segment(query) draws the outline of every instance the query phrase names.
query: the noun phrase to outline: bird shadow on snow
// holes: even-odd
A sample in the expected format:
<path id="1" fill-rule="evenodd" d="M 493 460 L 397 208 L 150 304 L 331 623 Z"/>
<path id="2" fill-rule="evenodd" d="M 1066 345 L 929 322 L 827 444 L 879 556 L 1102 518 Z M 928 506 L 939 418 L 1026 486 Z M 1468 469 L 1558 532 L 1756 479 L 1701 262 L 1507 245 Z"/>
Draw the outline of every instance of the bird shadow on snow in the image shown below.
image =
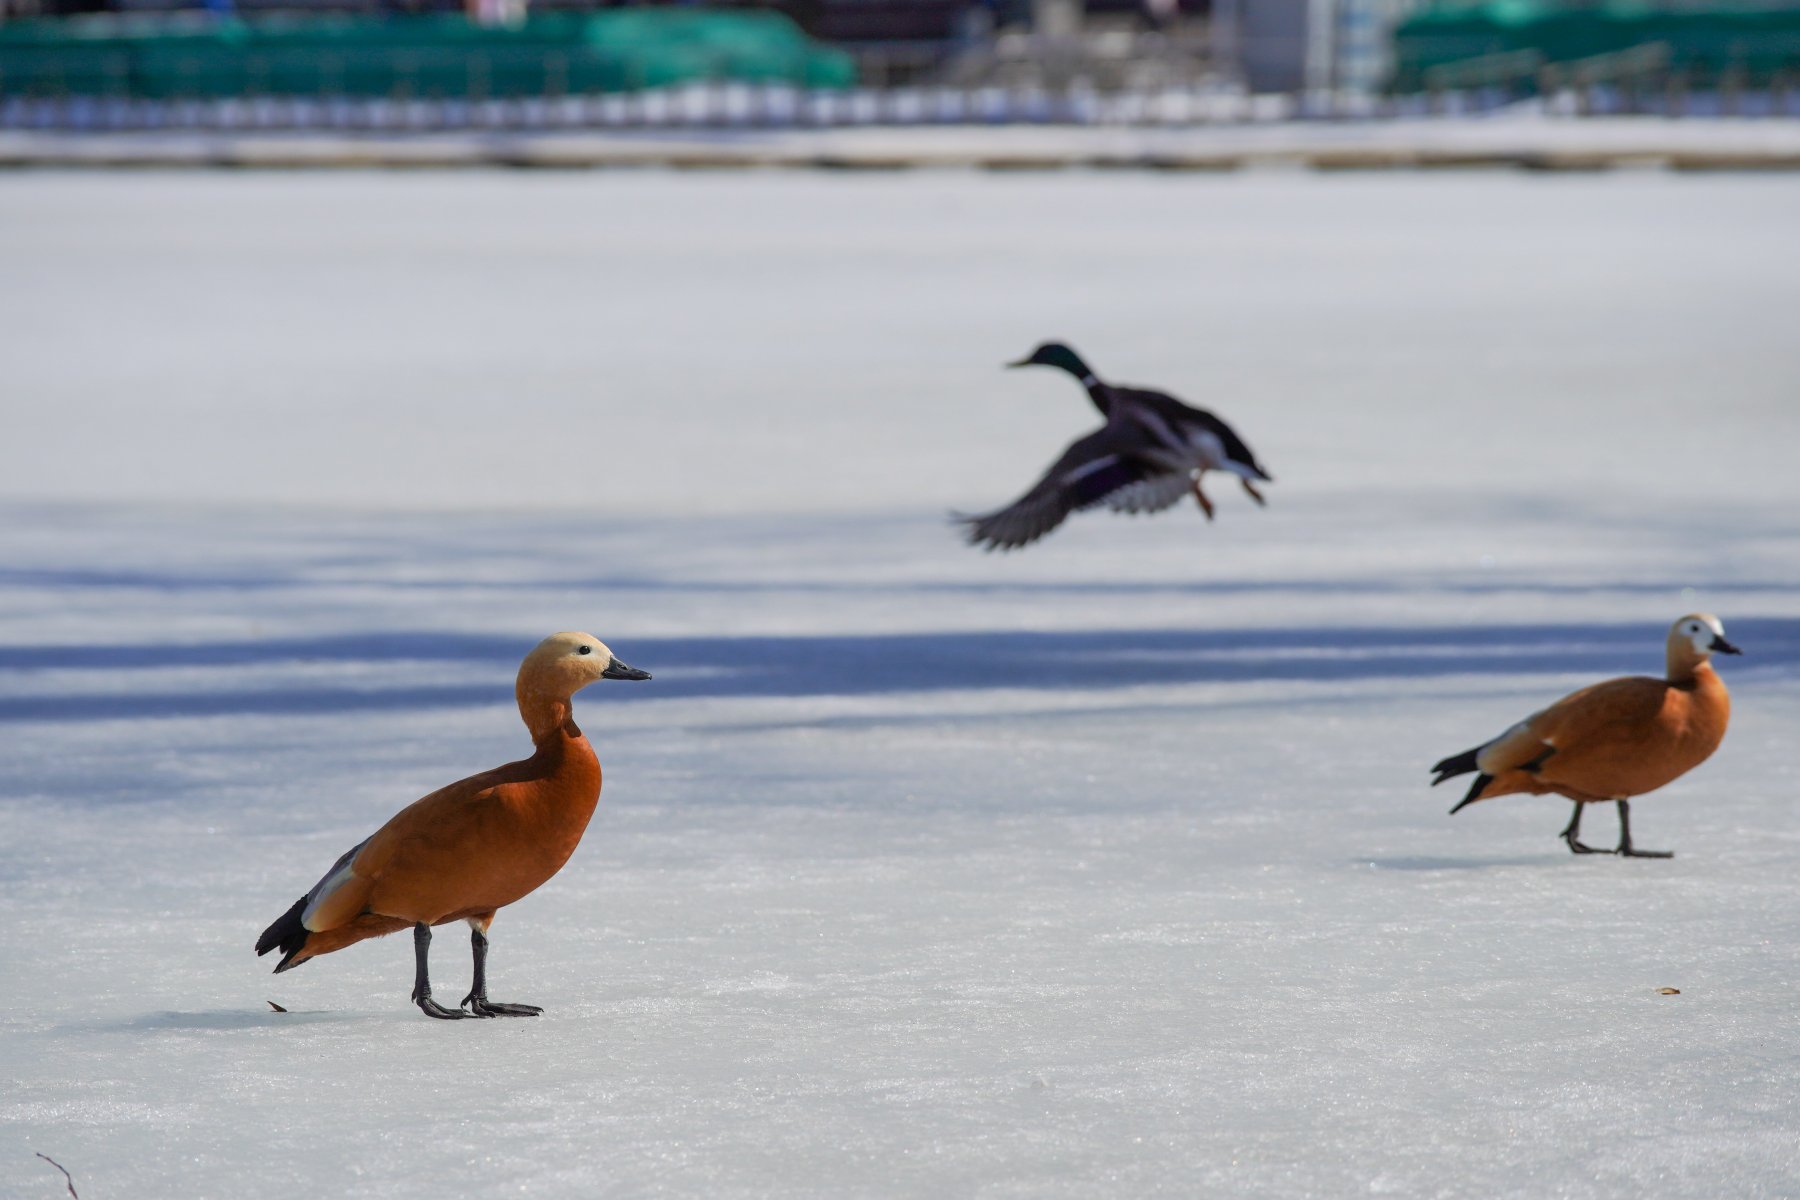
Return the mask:
<path id="1" fill-rule="evenodd" d="M 1514 867 L 1545 867 L 1572 860 L 1572 856 L 1547 854 L 1532 856 L 1486 857 L 1479 858 L 1415 856 L 1405 856 L 1385 858 L 1359 858 L 1351 860 L 1349 865 L 1387 871 L 1429 872 L 1477 870 Z"/>
<path id="2" fill-rule="evenodd" d="M 1469 580 L 1423 577 L 1378 579 L 1276 578 L 1213 580 L 1152 580 L 1136 579 L 961 581 L 956 580 L 680 579 L 610 575 L 594 577 L 546 574 L 511 578 L 485 578 L 461 585 L 481 591 L 541 591 L 626 592 L 716 595 L 947 595 L 976 597 L 1035 596 L 1192 596 L 1296 593 L 1367 596 L 1403 596 L 1425 594 L 1481 596 L 1518 594 L 1589 596 L 1598 593 L 1626 595 L 1672 595 L 1683 583 L 1666 580 L 1548 581 L 1505 576 Z M 272 591 L 320 586 L 302 570 L 285 575 L 265 570 L 206 574 L 126 570 L 0 567 L 0 586 L 42 587 L 163 592 Z M 1789 592 L 1795 587 L 1792 579 L 1731 580 L 1722 590 L 1730 593 Z M 397 591 L 439 591 L 447 585 L 441 577 L 381 580 L 381 588 Z"/>
<path id="3" fill-rule="evenodd" d="M 115 1019 L 80 1022 L 58 1027 L 58 1032 L 74 1034 L 107 1033 L 147 1034 L 163 1032 L 188 1033 L 263 1029 L 295 1024 L 341 1023 L 368 1019 L 363 1014 L 331 1011 L 209 1010 L 197 1012 L 162 1011 Z"/>
<path id="4" fill-rule="evenodd" d="M 1474 675 L 1660 673 L 1662 628 L 1643 622 L 1446 626 L 1319 626 L 1248 630 L 1176 628 L 631 638 L 626 658 L 658 677 L 651 694 L 657 699 L 842 696 L 1004 689 L 1066 692 L 1152 685 L 1411 680 Z M 506 680 L 528 643 L 516 637 L 452 633 L 379 632 L 306 638 L 122 645 L 0 645 L 0 670 L 101 670 L 112 676 L 147 667 L 233 667 L 261 672 L 281 663 L 368 665 L 414 661 L 492 662 L 496 683 L 385 687 L 356 686 L 310 679 L 282 688 L 233 686 L 215 681 L 186 690 L 8 697 L 0 700 L 0 723 L 260 714 L 283 715 L 469 707 L 501 703 Z M 1800 664 L 1800 618 L 1739 617 L 1732 620 L 1733 635 L 1761 669 Z"/>

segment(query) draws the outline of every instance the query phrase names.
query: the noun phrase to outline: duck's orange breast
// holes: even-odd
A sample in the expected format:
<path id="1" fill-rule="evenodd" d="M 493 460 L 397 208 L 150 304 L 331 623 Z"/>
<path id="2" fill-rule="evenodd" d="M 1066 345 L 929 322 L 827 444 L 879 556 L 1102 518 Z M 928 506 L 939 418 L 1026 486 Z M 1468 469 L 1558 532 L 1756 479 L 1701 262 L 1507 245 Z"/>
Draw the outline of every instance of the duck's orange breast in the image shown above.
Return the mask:
<path id="1" fill-rule="evenodd" d="M 534 757 L 464 781 L 424 797 L 398 814 L 367 843 L 354 861 L 356 874 L 370 881 L 365 911 L 409 921 L 435 924 L 492 911 L 526 896 L 553 876 L 574 852 L 595 809 L 601 787 L 600 766 L 584 736 L 558 733 L 543 741 Z"/>

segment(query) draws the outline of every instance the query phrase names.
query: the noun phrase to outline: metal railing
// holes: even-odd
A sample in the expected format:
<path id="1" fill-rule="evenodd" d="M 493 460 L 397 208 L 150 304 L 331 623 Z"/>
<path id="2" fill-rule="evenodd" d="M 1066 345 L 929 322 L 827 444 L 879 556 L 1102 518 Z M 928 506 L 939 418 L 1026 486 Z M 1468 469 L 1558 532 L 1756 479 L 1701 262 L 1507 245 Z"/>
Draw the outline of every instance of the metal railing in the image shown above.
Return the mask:
<path id="1" fill-rule="evenodd" d="M 486 83 L 490 68 L 481 55 L 466 56 L 466 92 L 456 96 L 430 96 L 403 72 L 390 95 L 348 98 L 336 86 L 347 66 L 320 63 L 317 92 L 309 95 L 258 95 L 253 85 L 241 96 L 133 98 L 117 80 L 96 92 L 76 95 L 68 85 L 0 98 L 0 128 L 84 131 L 188 129 L 429 131 L 471 129 L 759 129 L 1008 124 L 1168 127 L 1257 122 L 1296 118 L 1351 119 L 1481 113 L 1527 102 L 1566 116 L 1639 111 L 1672 115 L 1800 115 L 1800 72 L 1779 73 L 1752 89 L 1729 71 L 1699 84 L 1671 64 L 1668 46 L 1655 43 L 1565 63 L 1546 63 L 1533 51 L 1486 56 L 1431 68 L 1426 92 L 1397 96 L 1347 92 L 1251 95 L 1207 81 L 1103 90 L 1081 81 L 1061 88 L 1013 84 L 941 84 L 817 91 L 792 86 L 717 82 L 601 94 L 572 91 L 552 60 L 542 95 L 495 97 Z"/>
<path id="2" fill-rule="evenodd" d="M 1437 65 L 1422 71 L 1422 81 L 1427 92 L 1436 95 L 1449 90 L 1504 86 L 1534 78 L 1546 61 L 1543 52 L 1527 49 L 1480 56 Z"/>
<path id="3" fill-rule="evenodd" d="M 15 97 L 0 100 L 0 128 L 87 131 L 211 129 L 240 130 L 446 131 L 467 129 L 580 130 L 779 129 L 984 125 L 1182 126 L 1284 119 L 1300 112 L 1293 99 L 1196 88 L 1102 94 L 1077 88 L 1058 93 L 1037 89 L 918 87 L 824 91 L 737 84 L 697 84 L 635 92 L 519 98 L 451 99 L 401 95 L 379 98 L 246 96 L 237 98 L 145 100 L 116 96 Z"/>

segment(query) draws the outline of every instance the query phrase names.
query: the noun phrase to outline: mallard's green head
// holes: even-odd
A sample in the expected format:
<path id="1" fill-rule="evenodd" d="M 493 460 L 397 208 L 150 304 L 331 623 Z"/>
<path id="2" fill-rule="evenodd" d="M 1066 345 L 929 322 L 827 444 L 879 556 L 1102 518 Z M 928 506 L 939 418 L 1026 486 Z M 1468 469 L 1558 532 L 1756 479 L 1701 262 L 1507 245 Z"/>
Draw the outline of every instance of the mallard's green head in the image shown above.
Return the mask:
<path id="1" fill-rule="evenodd" d="M 1032 365 L 1043 365 L 1061 368 L 1080 380 L 1094 375 L 1091 369 L 1071 347 L 1059 342 L 1047 342 L 1040 345 L 1026 358 L 1006 365 L 1010 367 L 1020 367 Z"/>

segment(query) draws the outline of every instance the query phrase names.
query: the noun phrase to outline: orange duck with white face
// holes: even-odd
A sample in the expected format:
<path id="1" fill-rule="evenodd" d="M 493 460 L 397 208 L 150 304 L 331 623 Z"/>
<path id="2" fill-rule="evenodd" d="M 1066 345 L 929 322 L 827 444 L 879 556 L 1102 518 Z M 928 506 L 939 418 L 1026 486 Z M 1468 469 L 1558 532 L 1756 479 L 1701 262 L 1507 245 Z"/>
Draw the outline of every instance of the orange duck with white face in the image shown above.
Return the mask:
<path id="1" fill-rule="evenodd" d="M 1670 853 L 1635 849 L 1629 827 L 1629 798 L 1661 788 L 1705 761 L 1721 744 L 1730 716 L 1729 695 L 1710 662 L 1713 653 L 1738 654 L 1742 652 L 1727 640 L 1718 617 L 1695 612 L 1676 620 L 1667 637 L 1666 678 L 1626 677 L 1602 682 L 1575 692 L 1513 726 L 1496 739 L 1435 764 L 1433 785 L 1472 771 L 1478 776 L 1452 814 L 1477 801 L 1510 794 L 1558 794 L 1574 802 L 1573 818 L 1561 835 L 1574 854 L 1605 853 L 1580 843 L 1579 828 L 1584 804 L 1608 801 L 1617 803 L 1622 838 L 1613 854 L 1637 857 L 1671 857 Z"/>
<path id="2" fill-rule="evenodd" d="M 537 1006 L 491 1002 L 486 996 L 486 933 L 498 909 L 534 891 L 561 868 L 576 848 L 596 807 L 603 777 L 594 751 L 572 717 L 572 695 L 597 680 L 644 680 L 650 675 L 620 662 L 605 645 L 587 633 L 565 632 L 546 638 L 523 661 L 515 684 L 518 707 L 537 749 L 531 757 L 459 781 L 423 797 L 394 816 L 373 835 L 344 854 L 326 875 L 263 933 L 255 948 L 259 956 L 280 948 L 279 973 L 362 940 L 412 927 L 417 971 L 412 1000 L 430 1017 L 444 1018 L 538 1015 Z M 458 1009 L 446 1009 L 432 999 L 427 963 L 432 926 L 465 920 L 472 929 L 473 987 Z"/>

